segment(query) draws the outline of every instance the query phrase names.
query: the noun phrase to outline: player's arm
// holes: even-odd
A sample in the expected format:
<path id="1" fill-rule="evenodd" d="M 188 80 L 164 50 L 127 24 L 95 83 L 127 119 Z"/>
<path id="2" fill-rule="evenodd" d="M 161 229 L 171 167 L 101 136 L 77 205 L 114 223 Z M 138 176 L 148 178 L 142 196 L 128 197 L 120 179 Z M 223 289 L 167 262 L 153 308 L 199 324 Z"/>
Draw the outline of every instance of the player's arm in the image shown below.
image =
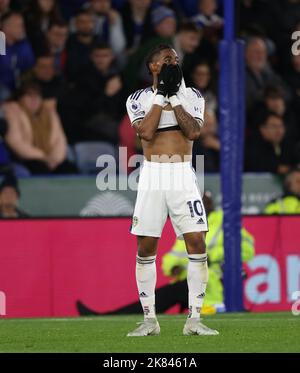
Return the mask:
<path id="1" fill-rule="evenodd" d="M 149 112 L 146 115 L 141 121 L 137 121 L 132 124 L 140 138 L 147 141 L 151 141 L 153 138 L 158 127 L 163 107 L 158 104 L 154 103 L 151 108 Z M 158 94 L 155 98 L 155 101 L 158 96 Z"/>
<path id="2" fill-rule="evenodd" d="M 180 127 L 184 135 L 190 140 L 195 140 L 199 138 L 200 136 L 200 131 L 202 123 L 199 123 L 199 120 L 195 119 L 192 115 L 187 112 L 180 103 L 178 99 L 177 98 L 176 107 L 171 104 L 173 108 L 178 124 Z"/>
<path id="3" fill-rule="evenodd" d="M 177 96 L 182 77 L 182 73 L 181 69 L 179 65 L 174 65 L 169 67 L 172 75 L 172 79 L 168 81 L 167 93 L 168 93 L 170 103 L 172 107 L 178 123 L 184 135 L 190 140 L 195 140 L 199 138 L 201 126 L 203 125 L 203 120 L 200 118 L 196 119 L 192 114 L 185 110 Z M 199 102 L 194 102 L 194 98 L 191 103 L 199 112 Z M 198 94 L 200 100 L 200 93 L 192 91 L 198 99 Z"/>
<path id="4" fill-rule="evenodd" d="M 140 120 L 133 121 L 132 124 L 140 138 L 147 141 L 151 141 L 154 137 L 159 124 L 160 119 L 163 108 L 165 97 L 167 93 L 166 81 L 167 77 L 167 65 L 163 65 L 158 77 L 158 81 L 157 92 L 153 102 L 153 104 L 149 112 L 145 116 L 145 117 Z"/>

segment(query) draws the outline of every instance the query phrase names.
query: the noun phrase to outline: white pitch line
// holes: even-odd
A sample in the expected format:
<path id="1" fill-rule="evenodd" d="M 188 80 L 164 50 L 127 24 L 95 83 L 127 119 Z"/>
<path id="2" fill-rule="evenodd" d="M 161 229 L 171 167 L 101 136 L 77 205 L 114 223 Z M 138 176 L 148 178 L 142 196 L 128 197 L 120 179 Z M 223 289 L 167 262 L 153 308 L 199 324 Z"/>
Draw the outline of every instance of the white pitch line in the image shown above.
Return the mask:
<path id="1" fill-rule="evenodd" d="M 0 324 L 6 322 L 11 323 L 18 322 L 16 323 L 25 322 L 23 323 L 29 322 L 70 322 L 93 321 L 106 322 L 104 321 L 119 322 L 129 321 L 135 322 L 134 318 L 129 318 L 113 316 L 114 317 L 106 316 L 100 317 L 89 317 L 67 318 L 49 318 L 43 319 L 39 318 L 35 319 L 34 318 L 22 319 L 0 319 Z M 300 322 L 300 318 L 295 317 L 283 318 L 277 317 L 275 318 L 273 317 L 269 319 L 267 317 L 263 318 L 228 318 L 219 318 L 215 317 L 211 318 L 201 318 L 201 320 L 209 322 L 213 321 L 216 322 L 228 322 L 232 321 L 236 322 L 245 321 L 268 321 L 270 322 L 274 320 L 295 321 Z M 171 322 L 177 322 L 184 321 L 186 317 L 170 317 L 158 316 L 158 321 Z M 140 319 L 142 320 L 142 315 Z"/>

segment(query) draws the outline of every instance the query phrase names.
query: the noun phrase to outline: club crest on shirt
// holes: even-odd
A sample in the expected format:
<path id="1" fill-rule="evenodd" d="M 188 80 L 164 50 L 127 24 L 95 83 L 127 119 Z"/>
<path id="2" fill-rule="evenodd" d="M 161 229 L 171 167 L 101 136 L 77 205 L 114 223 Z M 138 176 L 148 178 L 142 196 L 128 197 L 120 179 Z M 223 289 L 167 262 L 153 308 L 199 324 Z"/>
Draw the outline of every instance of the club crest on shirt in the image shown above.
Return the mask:
<path id="1" fill-rule="evenodd" d="M 138 112 L 141 108 L 141 104 L 137 101 L 131 101 L 130 106 L 130 108 L 131 112 L 135 113 Z"/>

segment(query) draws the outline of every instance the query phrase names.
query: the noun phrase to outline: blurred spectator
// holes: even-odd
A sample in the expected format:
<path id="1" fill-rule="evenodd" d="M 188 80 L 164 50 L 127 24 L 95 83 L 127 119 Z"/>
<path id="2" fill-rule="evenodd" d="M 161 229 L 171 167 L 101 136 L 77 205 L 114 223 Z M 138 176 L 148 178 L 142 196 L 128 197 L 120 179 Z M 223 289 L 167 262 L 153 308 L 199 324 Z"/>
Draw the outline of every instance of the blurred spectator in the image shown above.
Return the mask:
<path id="1" fill-rule="evenodd" d="M 199 29 L 203 29 L 203 33 L 205 38 L 211 42 L 216 44 L 220 36 L 220 32 L 223 26 L 223 19 L 216 13 L 217 9 L 217 0 L 198 0 L 198 9 L 199 13 L 191 18 L 191 21 L 195 23 Z"/>
<path id="2" fill-rule="evenodd" d="M 94 32 L 100 39 L 110 45 L 111 48 L 115 55 L 118 56 L 125 50 L 126 42 L 123 31 L 122 19 L 118 12 L 112 8 L 112 0 L 91 0 L 89 4 L 89 9 L 95 18 L 95 28 Z"/>
<path id="3" fill-rule="evenodd" d="M 252 131 L 257 132 L 260 121 L 264 116 L 266 111 L 272 112 L 283 118 L 285 124 L 286 130 L 285 138 L 289 141 L 290 144 L 294 143 L 298 140 L 300 140 L 300 128 L 298 128 L 296 117 L 294 113 L 289 104 L 286 103 L 284 95 L 283 89 L 279 86 L 270 85 L 265 88 L 263 95 L 263 102 L 256 104 L 251 114 L 251 119 L 249 120 Z"/>
<path id="4" fill-rule="evenodd" d="M 122 103 L 124 99 L 123 88 L 123 84 L 119 73 L 114 64 L 114 55 L 109 45 L 102 43 L 98 43 L 93 46 L 90 58 L 91 62 L 89 66 L 78 75 L 72 96 L 73 106 L 73 116 L 70 125 L 79 129 L 77 141 L 107 141 L 117 145 L 118 142 L 118 130 L 120 119 L 124 112 Z"/>
<path id="5" fill-rule="evenodd" d="M 8 125 L 8 131 L 5 139 L 16 159 L 24 165 L 34 174 L 59 173 L 72 173 L 76 171 L 75 167 L 66 160 L 67 148 L 67 144 L 58 115 L 55 109 L 54 105 L 50 105 L 43 101 L 39 87 L 33 83 L 26 86 L 22 87 L 18 95 L 18 101 L 6 105 L 5 112 Z"/>
<path id="6" fill-rule="evenodd" d="M 220 141 L 218 135 L 218 126 L 216 114 L 217 106 L 217 99 L 212 89 L 211 78 L 211 70 L 209 64 L 205 62 L 202 62 L 196 65 L 192 73 L 192 86 L 199 89 L 205 100 L 205 105 L 204 122 L 205 124 L 201 130 L 201 135 L 199 139 L 194 142 L 193 151 L 193 163 L 195 167 L 195 163 L 196 155 L 203 154 L 205 163 L 205 172 L 219 172 L 219 163 Z"/>
<path id="7" fill-rule="evenodd" d="M 143 42 L 148 39 L 152 37 L 154 33 L 151 20 L 151 11 L 150 11 L 152 0 L 130 0 L 126 1 L 121 11 L 123 22 L 123 27 L 126 40 L 126 48 L 128 53 L 132 53 Z"/>
<path id="8" fill-rule="evenodd" d="M 191 85 L 193 83 L 189 79 L 192 71 L 195 65 L 201 61 L 205 60 L 211 65 L 215 65 L 215 57 L 216 55 L 214 49 L 209 42 L 204 39 L 203 36 L 202 31 L 197 28 L 193 23 L 189 22 L 181 24 L 178 31 L 175 36 L 173 40 L 173 44 L 176 51 L 179 57 L 183 72 L 186 79 L 187 85 Z"/>
<path id="9" fill-rule="evenodd" d="M 268 172 L 282 174 L 286 174 L 294 162 L 293 155 L 293 151 L 285 139 L 285 134 L 286 130 L 283 118 L 274 113 L 267 113 L 265 117 L 261 122 L 259 126 L 259 131 L 258 135 L 253 137 L 247 149 L 246 156 L 246 171 L 253 172 Z"/>
<path id="10" fill-rule="evenodd" d="M 220 152 L 221 146 L 217 131 L 217 127 L 215 122 L 210 123 L 206 123 L 201 130 L 201 135 L 199 139 L 194 142 L 193 149 L 193 167 L 196 168 L 196 155 L 204 155 L 204 172 L 220 172 Z"/>
<path id="11" fill-rule="evenodd" d="M 158 26 L 156 26 L 155 30 L 164 33 L 151 39 L 137 50 L 130 58 L 124 73 L 124 78 L 126 79 L 127 85 L 130 91 L 141 85 L 144 86 L 150 84 L 151 80 L 147 69 L 145 65 L 145 59 L 149 52 L 155 45 L 162 44 L 168 44 L 173 45 L 178 55 L 180 63 L 182 66 L 183 73 L 186 78 L 190 77 L 190 73 L 195 64 L 199 61 L 199 55 L 204 57 L 208 54 L 203 50 L 204 53 L 200 53 L 199 44 L 201 40 L 201 33 L 193 23 L 185 23 L 180 26 L 179 31 L 175 34 L 167 36 L 169 30 L 159 24 L 165 22 L 169 23 L 168 19 L 172 19 L 170 24 L 175 25 L 175 16 L 174 12 L 168 9 L 165 13 L 166 18 L 162 18 L 162 14 L 156 13 L 152 13 L 156 16 L 152 19 L 159 21 Z M 176 29 L 171 29 L 173 33 Z M 190 83 L 187 79 L 188 85 Z"/>
<path id="12" fill-rule="evenodd" d="M 46 42 L 43 48 L 39 51 L 38 55 L 51 54 L 54 58 L 55 68 L 57 72 L 64 72 L 66 61 L 67 56 L 66 49 L 66 44 L 69 32 L 68 27 L 66 23 L 62 21 L 56 21 L 50 25 L 46 35 Z"/>
<path id="13" fill-rule="evenodd" d="M 0 0 L 0 18 L 6 13 L 10 10 L 10 0 Z"/>
<path id="14" fill-rule="evenodd" d="M 210 65 L 206 62 L 201 62 L 194 66 L 192 73 L 192 85 L 200 91 L 205 100 L 205 111 L 212 112 L 216 113 L 217 107 L 217 98 L 213 87 L 212 74 Z"/>
<path id="15" fill-rule="evenodd" d="M 271 68 L 268 63 L 266 46 L 264 40 L 257 37 L 255 37 L 248 40 L 246 47 L 246 93 L 247 109 L 249 110 L 253 109 L 253 105 L 262 99 L 263 92 L 267 85 L 271 84 L 282 85 L 282 82 L 279 76 L 275 74 Z"/>
<path id="16" fill-rule="evenodd" d="M 295 168 L 290 170 L 285 177 L 284 182 L 284 193 L 281 197 L 277 198 L 269 203 L 266 207 L 264 211 L 267 214 L 300 214 L 300 168 Z"/>
<path id="17" fill-rule="evenodd" d="M 12 175 L 7 175 L 0 184 L 0 219 L 9 218 L 21 218 L 28 217 L 28 214 L 17 208 L 20 196 L 20 192 L 16 178 Z"/>
<path id="18" fill-rule="evenodd" d="M 37 57 L 35 65 L 32 70 L 29 71 L 22 76 L 22 83 L 32 82 L 36 83 L 40 86 L 42 93 L 43 99 L 53 99 L 57 100 L 61 95 L 63 91 L 64 85 L 64 80 L 62 75 L 56 74 L 54 62 L 54 57 L 51 55 L 45 55 Z"/>
<path id="19" fill-rule="evenodd" d="M 152 10 L 152 11 L 151 15 L 153 27 L 156 34 L 157 35 L 164 38 L 170 38 L 174 36 L 176 31 L 176 25 L 177 25 L 175 12 L 169 8 L 165 6 L 160 6 Z"/>
<path id="20" fill-rule="evenodd" d="M 71 35 L 67 43 L 67 52 L 66 73 L 69 80 L 75 81 L 80 71 L 88 65 L 89 61 L 89 57 L 92 46 L 98 38 L 94 34 L 95 20 L 92 14 L 87 10 L 82 10 L 75 16 L 75 24 L 76 30 L 75 34 Z"/>
<path id="21" fill-rule="evenodd" d="M 130 57 L 124 71 L 124 77 L 127 88 L 130 92 L 140 86 L 148 86 L 152 81 L 145 63 L 146 58 L 150 50 L 152 50 L 156 45 L 163 44 L 174 44 L 172 43 L 176 30 L 176 20 L 174 11 L 164 6 L 159 7 L 154 9 L 151 14 L 151 18 L 155 34 L 154 36 L 143 43 Z"/>
<path id="22" fill-rule="evenodd" d="M 45 35 L 49 29 L 49 28 L 52 23 L 60 21 L 62 19 L 57 1 L 55 0 L 30 0 L 25 8 L 24 13 L 27 34 L 32 46 L 35 53 L 42 49 L 45 42 Z"/>
<path id="23" fill-rule="evenodd" d="M 33 66 L 34 62 L 34 57 L 31 46 L 26 37 L 24 25 L 23 16 L 19 13 L 11 11 L 2 16 L 0 23 L 2 31 L 6 34 L 6 55 L 1 56 L 0 73 L 0 80 L 5 87 L 11 92 L 18 86 L 20 74 Z"/>
<path id="24" fill-rule="evenodd" d="M 200 138 L 194 142 L 193 149 L 193 165 L 196 169 L 196 155 L 204 155 L 204 168 L 205 172 L 219 172 L 220 154 L 219 156 L 221 146 L 220 141 L 218 135 L 218 128 L 216 116 L 213 112 L 209 113 L 205 112 L 204 117 L 205 124 L 202 128 Z"/>

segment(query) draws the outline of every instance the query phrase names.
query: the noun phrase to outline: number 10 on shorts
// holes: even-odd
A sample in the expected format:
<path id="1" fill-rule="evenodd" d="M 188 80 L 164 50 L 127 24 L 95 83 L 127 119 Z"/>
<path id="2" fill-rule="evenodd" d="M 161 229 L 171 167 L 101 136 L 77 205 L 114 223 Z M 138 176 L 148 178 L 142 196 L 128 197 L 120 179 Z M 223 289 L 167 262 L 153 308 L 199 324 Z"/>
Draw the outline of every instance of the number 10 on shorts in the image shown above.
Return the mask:
<path id="1" fill-rule="evenodd" d="M 203 208 L 202 204 L 200 200 L 196 200 L 192 201 L 188 201 L 187 204 L 189 208 L 190 212 L 192 218 L 196 216 L 202 216 L 203 214 Z"/>

